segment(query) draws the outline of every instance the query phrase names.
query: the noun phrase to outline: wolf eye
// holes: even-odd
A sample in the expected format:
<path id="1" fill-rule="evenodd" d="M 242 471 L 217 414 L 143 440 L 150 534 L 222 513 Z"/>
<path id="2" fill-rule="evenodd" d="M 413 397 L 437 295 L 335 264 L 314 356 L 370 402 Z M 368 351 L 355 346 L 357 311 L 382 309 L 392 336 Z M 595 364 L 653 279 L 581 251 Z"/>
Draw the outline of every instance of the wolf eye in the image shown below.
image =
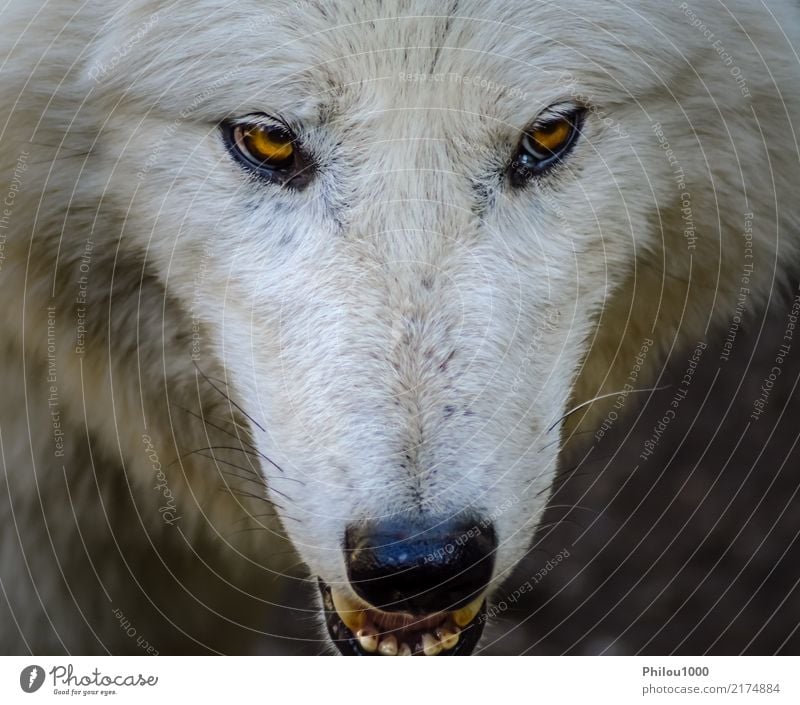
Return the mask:
<path id="1" fill-rule="evenodd" d="M 243 167 L 256 174 L 271 181 L 298 186 L 304 184 L 308 179 L 309 169 L 303 158 L 296 136 L 285 126 L 264 121 L 256 120 L 250 122 L 231 122 L 222 124 L 223 136 L 230 152 Z"/>
<path id="2" fill-rule="evenodd" d="M 568 114 L 557 115 L 551 118 L 539 121 L 525 131 L 521 139 L 513 165 L 512 180 L 517 186 L 531 176 L 540 175 L 567 155 L 573 146 L 579 134 L 583 115 L 583 110 L 576 110 Z"/>
<path id="3" fill-rule="evenodd" d="M 294 150 L 293 137 L 284 131 L 264 126 L 258 125 L 254 126 L 236 126 L 234 136 L 237 145 L 242 152 L 257 165 L 280 169 L 290 165 L 293 160 Z"/>

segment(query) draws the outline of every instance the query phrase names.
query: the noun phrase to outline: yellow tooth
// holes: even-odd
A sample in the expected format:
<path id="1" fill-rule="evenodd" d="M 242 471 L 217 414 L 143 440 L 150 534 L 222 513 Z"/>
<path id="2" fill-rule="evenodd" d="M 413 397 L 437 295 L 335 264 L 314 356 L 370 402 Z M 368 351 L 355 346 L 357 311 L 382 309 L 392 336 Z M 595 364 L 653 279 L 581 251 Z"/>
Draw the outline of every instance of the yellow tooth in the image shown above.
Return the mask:
<path id="1" fill-rule="evenodd" d="M 480 596 L 467 606 L 453 613 L 453 619 L 458 626 L 463 628 L 473 621 L 473 620 L 479 612 L 482 606 L 484 600 L 483 596 Z"/>
<path id="2" fill-rule="evenodd" d="M 442 646 L 432 634 L 424 633 L 422 636 L 422 645 L 423 651 L 426 656 L 435 656 L 440 654 L 442 650 Z"/>
<path id="3" fill-rule="evenodd" d="M 440 640 L 443 649 L 448 650 L 453 649 L 458 643 L 460 635 L 460 630 L 456 627 L 442 628 L 437 634 Z"/>
<path id="4" fill-rule="evenodd" d="M 390 656 L 394 656 L 398 654 L 398 646 L 396 638 L 391 634 L 380 641 L 380 644 L 378 648 L 379 652 L 383 655 Z"/>
<path id="5" fill-rule="evenodd" d="M 342 594 L 335 591 L 331 591 L 334 606 L 339 616 L 351 632 L 355 634 L 363 627 L 366 619 L 366 612 L 361 608 L 359 604 Z"/>
<path id="6" fill-rule="evenodd" d="M 398 653 L 398 655 L 403 656 L 411 656 L 412 654 L 411 648 L 410 648 L 408 644 L 404 643 L 400 646 Z"/>
<path id="7" fill-rule="evenodd" d="M 356 634 L 356 636 L 362 649 L 369 653 L 375 653 L 378 649 L 378 635 L 370 629 L 360 629 Z"/>

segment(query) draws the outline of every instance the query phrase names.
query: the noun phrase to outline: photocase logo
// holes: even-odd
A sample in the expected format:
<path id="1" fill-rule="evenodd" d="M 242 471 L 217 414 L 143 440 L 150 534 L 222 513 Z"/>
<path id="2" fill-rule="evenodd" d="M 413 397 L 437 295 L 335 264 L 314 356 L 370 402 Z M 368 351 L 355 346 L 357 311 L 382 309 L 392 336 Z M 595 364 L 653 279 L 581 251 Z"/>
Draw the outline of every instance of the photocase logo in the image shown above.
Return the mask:
<path id="1" fill-rule="evenodd" d="M 34 664 L 23 669 L 20 675 L 20 685 L 23 691 L 27 693 L 32 693 L 38 691 L 44 683 L 45 677 L 45 670 L 41 667 Z"/>

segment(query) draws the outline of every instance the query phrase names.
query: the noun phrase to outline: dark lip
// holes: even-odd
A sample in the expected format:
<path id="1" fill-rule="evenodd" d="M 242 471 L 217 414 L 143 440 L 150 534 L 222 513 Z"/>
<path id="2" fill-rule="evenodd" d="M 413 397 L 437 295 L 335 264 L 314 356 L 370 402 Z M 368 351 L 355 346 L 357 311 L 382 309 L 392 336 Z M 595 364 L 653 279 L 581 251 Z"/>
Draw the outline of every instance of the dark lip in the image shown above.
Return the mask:
<path id="1" fill-rule="evenodd" d="M 341 619 L 332 604 L 330 588 L 318 577 L 318 585 L 322 598 L 325 621 L 329 636 L 341 654 L 347 656 L 374 656 L 379 655 L 364 651 L 355 636 Z M 467 656 L 472 654 L 482 634 L 486 620 L 486 601 L 473 620 L 461 630 L 461 635 L 456 646 L 449 650 L 443 650 L 439 656 Z M 421 645 L 416 645 L 413 651 L 413 655 L 422 655 Z"/>

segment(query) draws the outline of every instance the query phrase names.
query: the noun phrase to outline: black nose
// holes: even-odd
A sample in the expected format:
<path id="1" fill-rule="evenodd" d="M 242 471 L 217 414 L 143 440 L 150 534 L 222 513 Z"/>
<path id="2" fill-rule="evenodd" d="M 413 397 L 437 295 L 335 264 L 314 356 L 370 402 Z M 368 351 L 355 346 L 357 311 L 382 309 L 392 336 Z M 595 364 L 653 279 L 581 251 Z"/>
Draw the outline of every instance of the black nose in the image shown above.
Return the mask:
<path id="1" fill-rule="evenodd" d="M 387 611 L 400 611 L 422 614 L 459 609 L 475 599 L 487 587 L 492 575 L 496 540 L 491 523 L 472 520 L 429 522 L 422 526 L 417 522 L 394 519 L 380 522 L 368 522 L 352 526 L 346 532 L 345 543 L 348 578 L 354 590 L 372 606 Z"/>

